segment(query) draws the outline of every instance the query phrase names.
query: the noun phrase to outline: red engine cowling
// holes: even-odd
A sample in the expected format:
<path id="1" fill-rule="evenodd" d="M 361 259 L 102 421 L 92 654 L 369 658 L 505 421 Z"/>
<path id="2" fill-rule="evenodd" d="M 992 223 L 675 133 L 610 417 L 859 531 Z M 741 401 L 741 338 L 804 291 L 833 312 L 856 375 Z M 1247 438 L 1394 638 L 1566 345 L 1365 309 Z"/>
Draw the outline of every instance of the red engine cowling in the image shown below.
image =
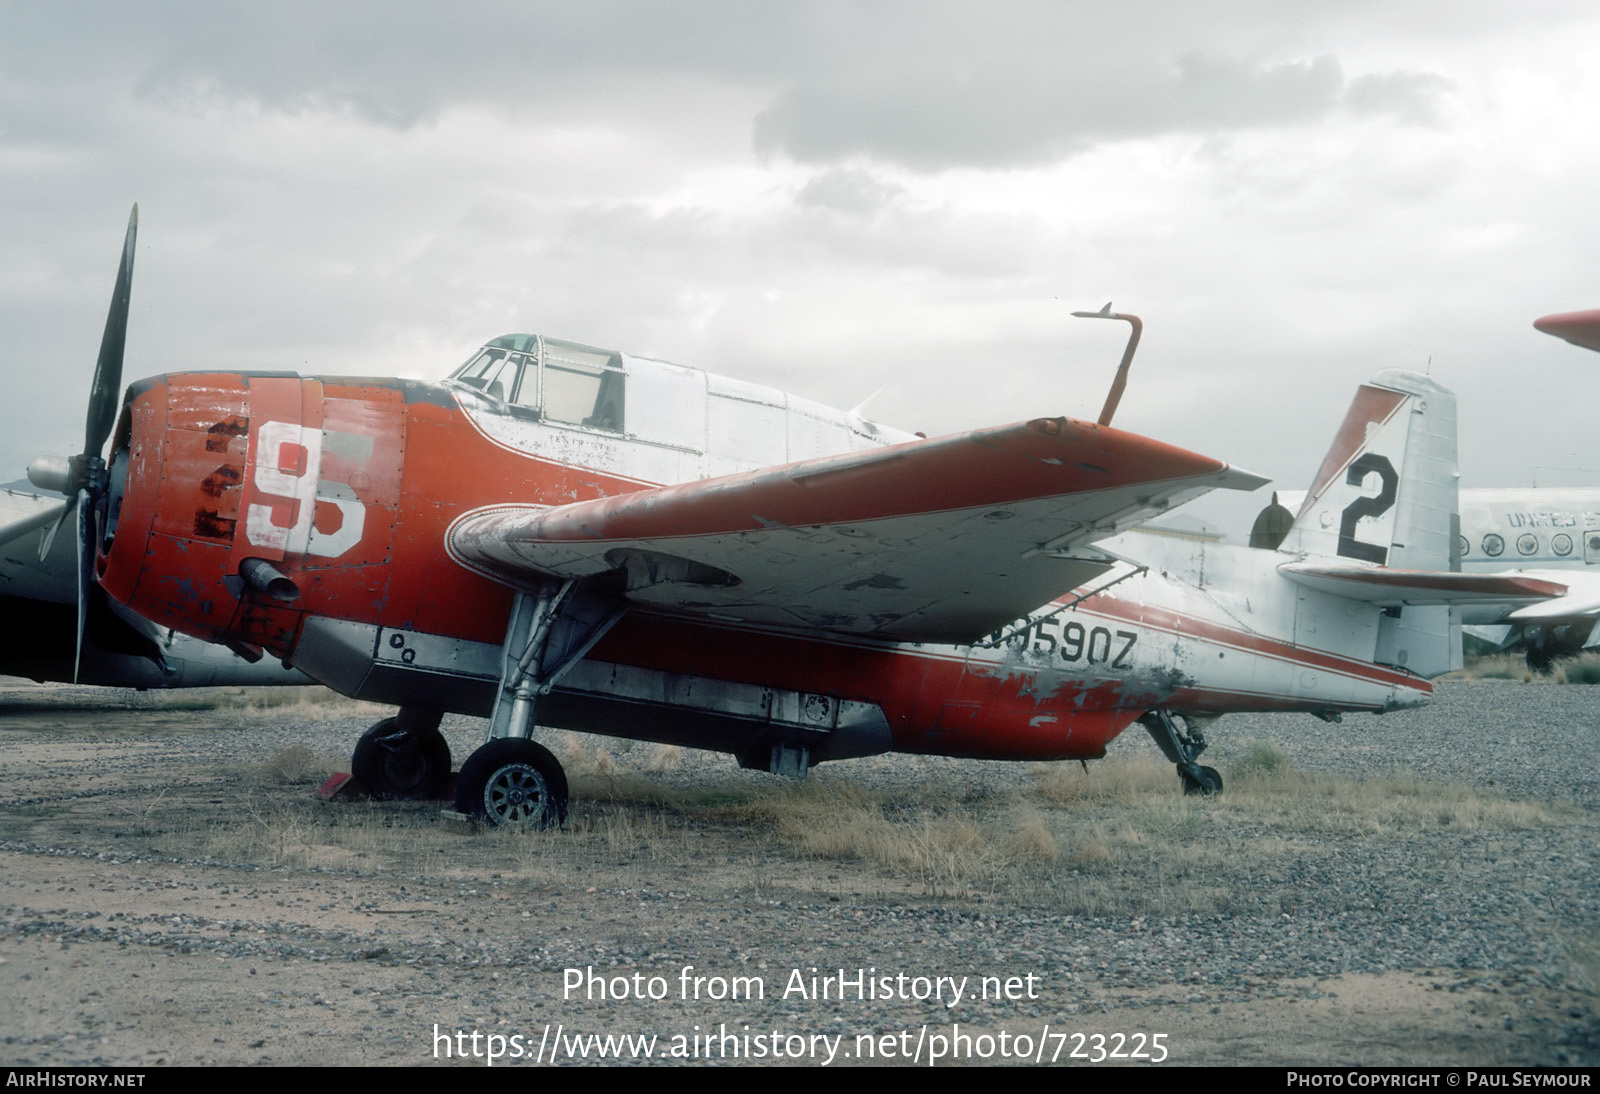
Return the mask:
<path id="1" fill-rule="evenodd" d="M 99 582 L 109 594 L 147 618 L 205 640 L 290 656 L 306 612 L 344 618 L 377 617 L 385 598 L 399 506 L 406 423 L 404 394 L 393 386 L 333 383 L 294 375 L 176 374 L 132 386 L 114 446 L 105 537 L 98 560 Z"/>

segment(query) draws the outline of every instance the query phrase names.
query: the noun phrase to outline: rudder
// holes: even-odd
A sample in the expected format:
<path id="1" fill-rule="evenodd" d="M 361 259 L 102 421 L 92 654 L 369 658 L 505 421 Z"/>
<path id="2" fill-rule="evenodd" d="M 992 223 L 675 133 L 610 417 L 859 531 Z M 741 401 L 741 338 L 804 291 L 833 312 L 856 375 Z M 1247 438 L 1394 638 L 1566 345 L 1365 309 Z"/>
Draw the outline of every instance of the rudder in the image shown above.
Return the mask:
<path id="1" fill-rule="evenodd" d="M 1314 556 L 1332 556 L 1397 569 L 1432 572 L 1461 570 L 1455 395 L 1427 376 L 1400 370 L 1383 370 L 1360 387 L 1279 550 Z M 1374 660 L 1432 677 L 1461 666 L 1460 624 L 1449 606 L 1390 607 L 1380 620 Z"/>
<path id="2" fill-rule="evenodd" d="M 1400 370 L 1383 370 L 1359 388 L 1280 549 L 1304 554 L 1337 556 L 1400 569 L 1439 571 L 1460 569 L 1455 394 L 1426 376 Z"/>

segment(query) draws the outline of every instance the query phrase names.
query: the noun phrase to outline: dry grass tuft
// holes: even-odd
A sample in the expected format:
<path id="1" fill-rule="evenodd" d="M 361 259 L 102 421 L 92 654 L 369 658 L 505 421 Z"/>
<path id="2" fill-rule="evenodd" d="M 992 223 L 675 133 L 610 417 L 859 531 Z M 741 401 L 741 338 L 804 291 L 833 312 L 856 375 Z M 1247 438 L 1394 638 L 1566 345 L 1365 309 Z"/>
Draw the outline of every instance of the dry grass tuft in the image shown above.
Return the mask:
<path id="1" fill-rule="evenodd" d="M 1284 778 L 1292 773 L 1292 766 L 1288 756 L 1278 748 L 1266 742 L 1246 742 L 1242 748 L 1242 755 L 1229 765 L 1229 778 L 1258 780 Z"/>
<path id="2" fill-rule="evenodd" d="M 1577 657 L 1562 661 L 1556 667 L 1562 674 L 1564 683 L 1583 685 L 1600 685 L 1600 654 L 1584 653 Z"/>
<path id="3" fill-rule="evenodd" d="M 1345 777 L 1290 775 L 1270 780 L 1244 780 L 1227 791 L 1228 806 L 1245 806 L 1272 818 L 1277 825 L 1310 835 L 1357 836 L 1446 828 L 1458 831 L 1517 831 L 1567 822 L 1570 811 L 1556 804 L 1498 798 L 1461 784 L 1442 785 L 1401 778 L 1350 779 Z"/>
<path id="4" fill-rule="evenodd" d="M 392 716 L 395 711 L 392 707 L 351 699 L 320 686 L 292 686 L 273 688 L 220 689 L 223 693 L 217 706 L 237 706 L 251 714 L 270 714 L 275 720 L 314 721 L 354 718 L 370 715 L 373 721 Z"/>
<path id="5" fill-rule="evenodd" d="M 1091 868 L 1108 866 L 1115 861 L 1116 856 L 1110 840 L 1104 832 L 1092 830 L 1080 834 L 1073 840 L 1068 858 L 1069 863 L 1074 866 Z"/>
<path id="6" fill-rule="evenodd" d="M 1025 804 L 1017 810 L 1016 829 L 1011 835 L 1008 846 L 1010 860 L 1019 863 L 1055 863 L 1061 856 L 1060 846 L 1050 828 L 1048 821 L 1036 807 Z"/>
<path id="7" fill-rule="evenodd" d="M 675 770 L 681 767 L 683 762 L 682 749 L 673 745 L 658 745 L 654 746 L 653 750 L 644 763 L 645 770 L 653 772 L 662 772 Z"/>
<path id="8" fill-rule="evenodd" d="M 1156 793 L 1170 793 L 1176 781 L 1172 765 L 1156 757 L 1142 755 L 1135 758 L 1096 762 L 1085 767 L 1073 762 L 1033 764 L 1032 772 L 1035 778 L 1035 794 L 1046 802 L 1057 804 L 1116 802 L 1129 803 L 1142 800 Z"/>
<path id="9" fill-rule="evenodd" d="M 1539 678 L 1528 668 L 1524 657 L 1519 654 L 1505 653 L 1471 660 L 1461 669 L 1442 678 L 1448 680 L 1478 681 L 1483 680 L 1510 680 L 1524 682 L 1533 682 Z"/>
<path id="10" fill-rule="evenodd" d="M 321 781 L 325 777 L 326 767 L 319 756 L 308 746 L 296 744 L 277 750 L 262 766 L 262 775 L 268 782 L 278 785 L 294 785 Z"/>
<path id="11" fill-rule="evenodd" d="M 1577 656 L 1558 660 L 1547 674 L 1539 674 L 1528 668 L 1525 657 L 1518 653 L 1506 653 L 1470 660 L 1463 669 L 1442 678 L 1448 680 L 1476 681 L 1485 680 L 1509 680 L 1527 683 L 1544 683 L 1562 685 L 1600 685 L 1600 653 L 1586 652 Z"/>
<path id="12" fill-rule="evenodd" d="M 770 783 L 772 788 L 703 808 L 706 815 L 767 830 L 794 851 L 808 858 L 853 860 L 916 876 L 930 893 L 946 893 L 988 886 L 1006 857 L 1001 849 L 1004 838 L 958 802 L 961 792 L 941 784 L 901 793 L 877 793 L 854 783 L 813 776 L 802 783 Z"/>

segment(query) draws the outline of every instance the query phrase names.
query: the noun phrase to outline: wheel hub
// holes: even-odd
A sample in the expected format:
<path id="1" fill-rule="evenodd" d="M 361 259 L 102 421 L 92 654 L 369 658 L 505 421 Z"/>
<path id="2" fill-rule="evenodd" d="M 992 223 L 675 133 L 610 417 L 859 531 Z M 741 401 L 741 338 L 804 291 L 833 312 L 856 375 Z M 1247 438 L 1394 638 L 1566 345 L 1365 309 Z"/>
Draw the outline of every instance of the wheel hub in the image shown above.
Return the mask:
<path id="1" fill-rule="evenodd" d="M 529 764 L 514 764 L 499 768 L 488 781 L 484 796 L 486 812 L 500 823 L 511 823 L 542 819 L 548 792 L 543 775 Z"/>
<path id="2" fill-rule="evenodd" d="M 397 735 L 399 739 L 384 740 L 384 770 L 393 785 L 402 788 L 412 788 L 420 784 L 427 775 L 427 765 L 420 746 L 407 735 Z"/>

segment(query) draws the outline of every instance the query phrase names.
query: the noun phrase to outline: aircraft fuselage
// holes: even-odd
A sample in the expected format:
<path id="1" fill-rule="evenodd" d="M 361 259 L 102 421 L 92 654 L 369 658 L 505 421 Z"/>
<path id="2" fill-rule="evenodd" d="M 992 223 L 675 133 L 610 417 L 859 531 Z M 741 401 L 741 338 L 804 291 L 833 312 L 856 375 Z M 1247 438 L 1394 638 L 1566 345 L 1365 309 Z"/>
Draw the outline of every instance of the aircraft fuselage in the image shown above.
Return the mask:
<path id="1" fill-rule="evenodd" d="M 631 362 L 627 433 L 616 419 L 560 421 L 553 412 L 515 414 L 496 394 L 460 384 L 227 373 L 171 375 L 133 384 L 113 448 L 107 533 L 97 565 L 103 589 L 144 617 L 205 640 L 266 653 L 353 697 L 483 715 L 493 706 L 514 590 L 453 561 L 440 546 L 461 514 L 502 503 L 553 506 L 905 439 L 905 435 L 766 390 L 652 362 Z M 670 616 L 635 606 L 557 684 L 539 708 L 539 723 L 717 749 L 755 758 L 772 742 L 805 743 L 813 761 L 894 750 L 1004 759 L 1092 758 L 1145 710 L 1387 710 L 1427 702 L 1430 684 L 1406 670 L 1371 664 L 1377 613 L 1356 620 L 1347 601 L 1292 587 L 1274 570 L 1282 555 L 1212 545 L 1166 549 L 1179 555 L 1140 571 L 1120 561 L 1087 586 L 973 646 L 938 646 Z M 258 560 L 292 583 L 293 597 L 248 574 L 247 560 Z M 1209 581 L 1188 580 L 1197 563 Z"/>

